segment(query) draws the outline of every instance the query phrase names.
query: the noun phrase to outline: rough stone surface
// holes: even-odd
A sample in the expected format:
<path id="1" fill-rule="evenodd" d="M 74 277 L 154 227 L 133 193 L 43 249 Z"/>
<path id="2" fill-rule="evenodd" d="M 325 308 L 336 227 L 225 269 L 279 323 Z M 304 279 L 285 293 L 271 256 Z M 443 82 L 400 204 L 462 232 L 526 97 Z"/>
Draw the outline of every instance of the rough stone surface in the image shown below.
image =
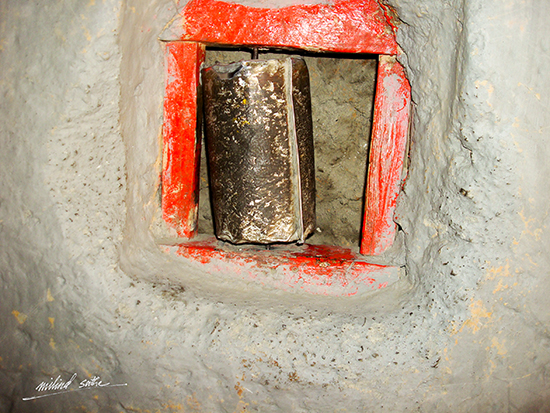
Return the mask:
<path id="1" fill-rule="evenodd" d="M 550 410 L 550 392 L 547 368 L 550 361 L 548 190 L 549 76 L 549 4 L 532 0 L 392 1 L 402 21 L 398 38 L 404 53 L 400 56 L 411 81 L 415 111 L 409 175 L 399 203 L 397 220 L 405 235 L 407 276 L 391 288 L 374 295 L 340 300 L 277 292 L 261 286 L 234 280 L 229 274 L 211 275 L 205 268 L 162 255 L 150 230 L 158 203 L 163 76 L 162 49 L 155 38 L 175 12 L 176 3 L 165 0 L 27 2 L 11 0 L 0 3 L 0 113 L 4 114 L 0 126 L 0 271 L 2 294 L 0 301 L 0 412 L 88 411 L 93 412 L 199 411 L 210 412 L 256 411 L 260 412 L 359 411 L 491 412 L 496 411 L 544 412 Z M 98 375 L 103 381 L 126 386 L 86 390 L 25 401 L 24 397 L 37 396 L 39 382 L 60 376 L 68 381 L 75 372 L 79 382 Z"/>

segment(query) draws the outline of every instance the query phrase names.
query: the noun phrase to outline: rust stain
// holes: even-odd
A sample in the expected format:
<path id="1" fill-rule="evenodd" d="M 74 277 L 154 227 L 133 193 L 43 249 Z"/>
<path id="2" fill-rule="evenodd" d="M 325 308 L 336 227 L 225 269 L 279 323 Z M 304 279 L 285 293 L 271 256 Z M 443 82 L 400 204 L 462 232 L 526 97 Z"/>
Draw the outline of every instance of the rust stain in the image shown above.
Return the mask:
<path id="1" fill-rule="evenodd" d="M 248 411 L 247 407 L 249 406 L 249 403 L 247 403 L 241 400 L 240 399 L 234 411 L 236 413 L 243 413 Z"/>
<path id="2" fill-rule="evenodd" d="M 523 209 L 518 213 L 525 227 L 521 235 L 522 237 L 525 235 L 529 235 L 533 237 L 538 241 L 541 239 L 542 232 L 542 228 L 534 228 L 536 222 L 535 218 L 530 218 L 525 216 L 525 208 L 521 208 Z"/>
<path id="3" fill-rule="evenodd" d="M 184 407 L 181 403 L 177 402 L 174 402 L 170 400 L 166 403 L 161 404 L 164 410 L 167 411 L 168 411 L 168 409 L 173 412 L 174 411 L 184 411 Z"/>
<path id="4" fill-rule="evenodd" d="M 507 350 L 504 345 L 505 340 L 504 340 L 501 342 L 500 343 L 496 337 L 494 337 L 491 342 L 491 346 L 490 347 L 491 349 L 495 349 L 497 350 L 497 354 L 502 356 L 506 354 L 507 354 Z"/>
<path id="5" fill-rule="evenodd" d="M 201 409 L 201 405 L 198 400 L 196 396 L 196 395 L 195 391 L 192 395 L 188 396 L 186 402 L 188 405 L 188 406 L 197 411 Z"/>
<path id="6" fill-rule="evenodd" d="M 500 279 L 496 287 L 493 291 L 493 294 L 498 293 L 496 292 L 502 291 L 508 288 L 509 288 L 509 286 L 508 284 L 504 284 L 502 279 Z"/>
<path id="7" fill-rule="evenodd" d="M 288 374 L 289 380 L 289 381 L 293 382 L 297 382 L 299 381 L 299 377 L 295 371 Z"/>
<path id="8" fill-rule="evenodd" d="M 461 332 L 466 327 L 470 329 L 474 334 L 482 328 L 485 323 L 481 320 L 486 318 L 490 319 L 492 316 L 492 312 L 488 312 L 484 306 L 482 300 L 479 300 L 472 303 L 470 307 L 471 315 L 469 319 L 465 321 L 459 331 Z"/>
<path id="9" fill-rule="evenodd" d="M 240 399 L 242 396 L 243 392 L 243 388 L 240 384 L 240 382 L 238 382 L 234 387 L 237 392 L 237 393 Z"/>
<path id="10" fill-rule="evenodd" d="M 497 277 L 509 277 L 514 275 L 510 273 L 510 266 L 508 258 L 505 265 L 497 267 L 493 266 L 492 267 L 488 269 L 486 279 L 489 280 L 493 280 Z"/>

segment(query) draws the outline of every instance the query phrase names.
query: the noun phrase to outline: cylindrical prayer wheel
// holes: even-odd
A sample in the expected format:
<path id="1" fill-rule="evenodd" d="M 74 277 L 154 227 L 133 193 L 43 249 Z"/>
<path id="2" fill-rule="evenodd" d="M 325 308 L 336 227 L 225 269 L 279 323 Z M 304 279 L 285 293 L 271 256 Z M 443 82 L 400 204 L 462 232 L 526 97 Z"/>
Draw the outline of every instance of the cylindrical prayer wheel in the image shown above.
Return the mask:
<path id="1" fill-rule="evenodd" d="M 300 58 L 287 58 L 279 60 L 258 60 L 242 61 L 226 65 L 217 64 L 202 71 L 206 142 L 215 230 L 216 235 L 219 239 L 237 244 L 248 243 L 269 244 L 283 242 L 302 242 L 315 228 L 315 193 L 314 158 L 310 90 L 308 70 L 304 60 Z"/>

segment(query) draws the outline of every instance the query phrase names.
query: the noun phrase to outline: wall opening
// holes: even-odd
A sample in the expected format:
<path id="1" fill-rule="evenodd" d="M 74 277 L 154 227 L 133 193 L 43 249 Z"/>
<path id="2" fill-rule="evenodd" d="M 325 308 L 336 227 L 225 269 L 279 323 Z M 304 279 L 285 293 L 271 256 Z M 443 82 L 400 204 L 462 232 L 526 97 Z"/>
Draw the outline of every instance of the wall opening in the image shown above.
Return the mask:
<path id="1" fill-rule="evenodd" d="M 268 59 L 299 55 L 305 59 L 309 70 L 311 90 L 315 153 L 316 197 L 317 231 L 307 239 L 308 244 L 321 245 L 333 245 L 358 249 L 360 241 L 365 189 L 376 76 L 377 56 L 369 55 L 322 53 L 311 53 L 296 51 L 279 51 L 269 50 L 259 54 L 259 59 Z M 214 234 L 210 201 L 209 184 L 206 161 L 206 148 L 203 132 L 200 168 L 200 182 L 198 234 Z M 250 59 L 250 50 L 214 48 L 207 47 L 205 57 L 205 68 L 218 62 L 225 64 L 240 60 Z"/>
<path id="2" fill-rule="evenodd" d="M 397 281 L 403 269 L 391 261 L 384 261 L 384 254 L 395 244 L 397 229 L 393 217 L 401 184 L 404 158 L 409 127 L 410 87 L 403 68 L 397 60 L 398 49 L 392 17 L 374 0 L 338 0 L 333 4 L 303 5 L 272 9 L 251 7 L 214 0 L 193 0 L 186 4 L 160 37 L 165 43 L 166 82 L 164 108 L 162 175 L 162 220 L 177 238 L 157 241 L 165 252 L 209 266 L 203 268 L 283 289 L 300 289 L 310 293 L 343 296 L 383 288 Z M 314 112 L 324 106 L 312 101 L 313 117 L 327 122 L 335 128 L 345 143 L 355 147 L 353 154 L 362 167 L 346 165 L 356 178 L 342 177 L 336 179 L 361 191 L 361 196 L 347 195 L 348 200 L 363 206 L 354 224 L 346 222 L 345 197 L 336 196 L 324 215 L 333 230 L 335 208 L 344 214 L 341 223 L 348 230 L 361 227 L 359 252 L 347 246 L 354 244 L 353 235 L 339 239 L 323 239 L 323 219 L 320 219 L 321 232 L 312 240 L 298 247 L 292 244 L 272 249 L 236 246 L 221 242 L 212 236 L 198 236 L 200 191 L 200 137 L 199 117 L 202 109 L 199 98 L 201 69 L 210 46 L 225 48 L 246 48 L 296 50 L 310 58 L 310 72 L 320 71 L 319 79 L 359 74 L 363 71 L 350 66 L 355 59 L 365 69 L 370 65 L 366 55 L 376 55 L 376 74 L 371 70 L 371 86 L 377 77 L 373 104 L 363 103 L 348 111 L 348 131 L 340 121 L 353 98 L 340 103 L 330 96 L 323 97 L 332 104 L 326 114 Z M 317 142 L 317 158 L 320 148 L 328 148 L 326 155 L 328 166 L 317 160 L 317 181 L 334 171 L 341 160 L 344 173 L 348 156 L 331 150 L 331 145 L 342 146 L 328 131 L 329 127 L 320 124 L 313 133 L 328 140 L 325 144 Z M 373 106 L 372 125 L 357 126 L 361 132 L 355 135 L 353 118 L 361 114 L 370 124 L 369 108 Z M 349 81 L 350 89 L 365 97 L 358 86 L 366 84 L 360 76 Z M 348 67 L 336 68 L 331 53 L 337 54 L 336 60 Z M 338 95 L 345 96 L 345 86 L 335 86 Z M 227 63 L 240 59 L 231 58 L 220 63 Z M 319 97 L 313 85 L 311 95 Z M 329 189 L 335 185 L 327 179 Z M 321 89 L 332 92 L 325 84 Z M 354 143 L 352 138 L 365 140 Z M 208 205 L 201 210 L 209 211 Z M 364 186 L 365 168 L 367 178 Z"/>

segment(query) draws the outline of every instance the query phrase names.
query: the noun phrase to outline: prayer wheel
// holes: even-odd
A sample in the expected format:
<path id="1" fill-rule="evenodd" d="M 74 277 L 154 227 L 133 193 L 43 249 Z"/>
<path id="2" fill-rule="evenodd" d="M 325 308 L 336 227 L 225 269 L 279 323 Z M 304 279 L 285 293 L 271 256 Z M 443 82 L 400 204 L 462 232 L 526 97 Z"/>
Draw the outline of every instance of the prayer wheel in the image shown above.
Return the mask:
<path id="1" fill-rule="evenodd" d="M 314 157 L 309 74 L 304 59 L 290 57 L 283 59 L 241 61 L 225 65 L 218 64 L 202 70 L 205 131 L 213 213 L 216 236 L 222 240 L 237 244 L 249 243 L 264 244 L 297 242 L 301 243 L 315 230 L 315 194 Z"/>

